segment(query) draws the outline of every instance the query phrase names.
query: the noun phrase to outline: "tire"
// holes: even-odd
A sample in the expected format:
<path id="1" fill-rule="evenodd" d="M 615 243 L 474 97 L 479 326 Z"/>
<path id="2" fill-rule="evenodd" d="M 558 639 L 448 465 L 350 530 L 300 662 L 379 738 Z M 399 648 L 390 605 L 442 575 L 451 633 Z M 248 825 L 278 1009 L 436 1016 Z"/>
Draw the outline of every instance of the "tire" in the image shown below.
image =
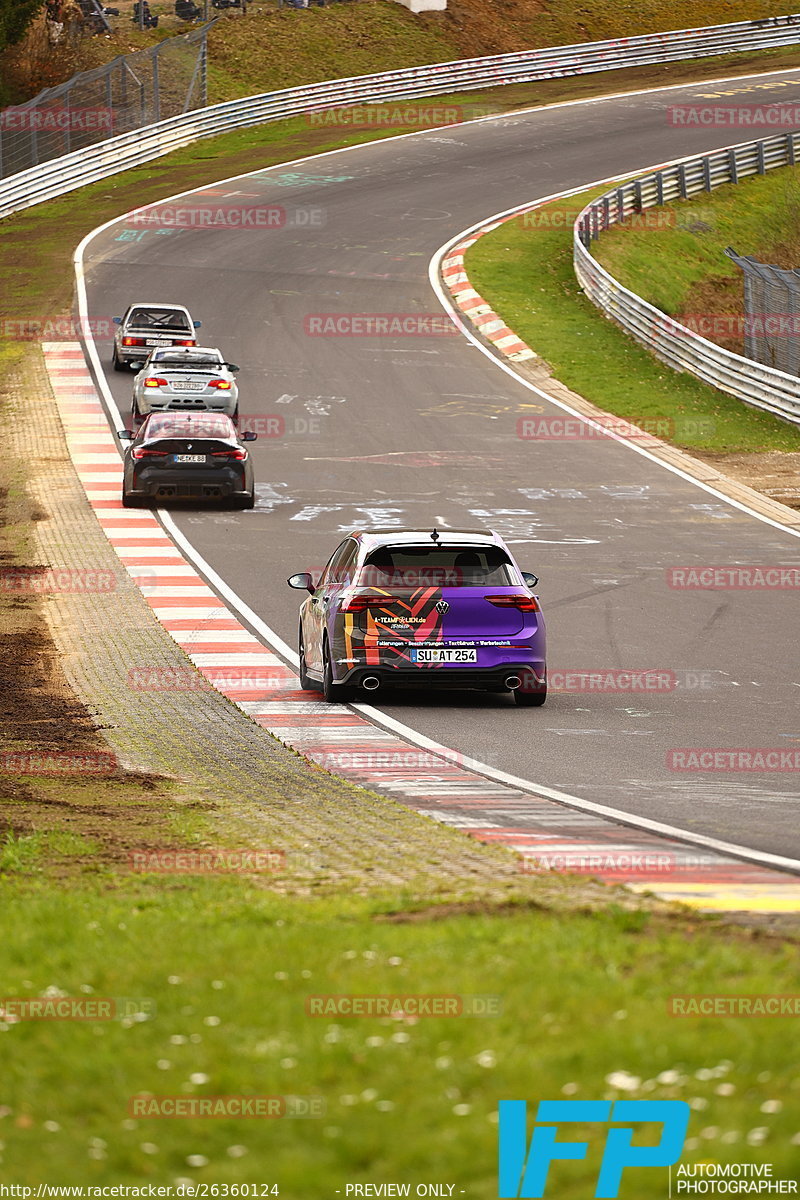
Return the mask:
<path id="1" fill-rule="evenodd" d="M 119 360 L 116 349 L 115 347 L 112 357 L 112 365 L 114 370 L 118 372 L 122 372 L 127 370 L 127 366 Z"/>
<path id="2" fill-rule="evenodd" d="M 307 672 L 305 660 L 302 625 L 299 632 L 298 644 L 299 662 L 299 680 L 301 690 L 308 691 L 319 691 L 319 686 L 316 682 L 312 681 Z"/>
<path id="3" fill-rule="evenodd" d="M 231 505 L 234 509 L 243 510 L 252 510 L 255 505 L 255 496 L 254 492 L 244 497 L 236 497 L 231 501 Z"/>
<path id="4" fill-rule="evenodd" d="M 131 409 L 131 417 L 134 422 L 139 422 L 143 420 L 139 410 L 135 394 L 132 398 Z"/>
<path id="5" fill-rule="evenodd" d="M 523 682 L 522 686 L 514 690 L 513 695 L 516 706 L 534 707 L 543 706 L 547 698 L 547 682 L 546 674 L 541 683 L 533 681 L 529 676 Z"/>
<path id="6" fill-rule="evenodd" d="M 328 641 L 326 637 L 323 643 L 323 682 L 322 689 L 325 700 L 330 703 L 345 703 L 352 698 L 352 689 L 346 686 L 334 682 Z"/>
<path id="7" fill-rule="evenodd" d="M 123 491 L 122 496 L 122 507 L 128 508 L 139 507 L 141 502 L 139 497 L 135 497 Z"/>

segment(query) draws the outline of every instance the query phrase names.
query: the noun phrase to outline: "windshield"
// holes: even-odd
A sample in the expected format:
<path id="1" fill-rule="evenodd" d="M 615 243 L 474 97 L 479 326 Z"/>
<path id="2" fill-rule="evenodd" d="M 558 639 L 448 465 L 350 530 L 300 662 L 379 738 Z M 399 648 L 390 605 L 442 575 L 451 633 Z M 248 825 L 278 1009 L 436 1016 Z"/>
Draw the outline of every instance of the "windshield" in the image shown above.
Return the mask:
<path id="1" fill-rule="evenodd" d="M 415 546 L 382 547 L 369 555 L 359 575 L 359 586 L 390 587 L 518 586 L 519 582 L 508 555 L 497 546 Z"/>
<path id="2" fill-rule="evenodd" d="M 201 438 L 230 439 L 235 437 L 235 430 L 230 419 L 222 415 L 200 415 L 190 418 L 177 418 L 169 413 L 152 416 L 142 428 L 142 438 L 148 440 L 167 437 L 172 438 Z"/>

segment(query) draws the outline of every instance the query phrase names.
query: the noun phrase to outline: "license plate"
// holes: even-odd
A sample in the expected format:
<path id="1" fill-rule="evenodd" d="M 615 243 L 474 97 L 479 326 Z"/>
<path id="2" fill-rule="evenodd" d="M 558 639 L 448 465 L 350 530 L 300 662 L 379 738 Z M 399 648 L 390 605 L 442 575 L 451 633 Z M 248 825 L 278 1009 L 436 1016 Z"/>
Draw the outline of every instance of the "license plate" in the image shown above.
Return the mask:
<path id="1" fill-rule="evenodd" d="M 146 346 L 167 346 L 172 345 L 172 339 L 164 338 L 150 338 L 145 341 Z"/>
<path id="2" fill-rule="evenodd" d="M 411 648 L 411 660 L 420 663 L 475 663 L 477 659 L 477 649 L 465 649 L 422 646 Z"/>
<path id="3" fill-rule="evenodd" d="M 196 464 L 206 463 L 206 455 L 177 454 L 179 455 L 175 455 L 175 462 L 185 464 L 187 463 Z"/>
<path id="4" fill-rule="evenodd" d="M 193 381 L 175 382 L 173 381 L 171 385 L 174 391 L 197 391 L 204 390 L 206 385 L 202 382 L 198 381 Z"/>

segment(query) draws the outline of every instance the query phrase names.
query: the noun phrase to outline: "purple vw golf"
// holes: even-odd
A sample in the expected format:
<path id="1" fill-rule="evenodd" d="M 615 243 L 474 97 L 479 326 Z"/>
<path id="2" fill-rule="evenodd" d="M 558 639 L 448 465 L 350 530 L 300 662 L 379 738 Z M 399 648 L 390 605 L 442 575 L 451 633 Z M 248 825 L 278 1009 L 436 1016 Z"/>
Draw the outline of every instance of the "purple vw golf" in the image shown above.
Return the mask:
<path id="1" fill-rule="evenodd" d="M 536 576 L 520 570 L 500 536 L 490 531 L 435 530 L 361 531 L 352 533 L 337 547 L 318 581 L 308 571 L 290 577 L 289 586 L 310 592 L 301 607 L 299 637 L 300 678 L 303 689 L 322 690 L 328 701 L 346 701 L 359 691 L 372 694 L 383 687 L 459 688 L 511 693 L 519 705 L 540 706 L 547 695 L 544 620 L 535 594 Z"/>

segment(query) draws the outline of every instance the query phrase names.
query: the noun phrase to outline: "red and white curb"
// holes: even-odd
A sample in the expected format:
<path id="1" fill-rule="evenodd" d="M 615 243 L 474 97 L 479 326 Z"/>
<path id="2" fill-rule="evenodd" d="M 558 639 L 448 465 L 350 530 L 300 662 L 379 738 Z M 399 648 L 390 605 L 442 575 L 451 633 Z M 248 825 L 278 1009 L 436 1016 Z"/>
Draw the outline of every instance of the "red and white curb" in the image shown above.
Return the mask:
<path id="1" fill-rule="evenodd" d="M 735 910 L 800 911 L 800 884 L 796 877 L 689 845 L 675 839 L 627 827 L 588 812 L 582 812 L 468 769 L 457 758 L 417 747 L 374 724 L 349 707 L 329 705 L 299 687 L 297 674 L 251 633 L 200 576 L 153 514 L 143 509 L 124 509 L 121 501 L 122 465 L 117 446 L 78 343 L 45 343 L 45 359 L 72 460 L 91 507 L 124 567 L 141 589 L 156 618 L 187 654 L 187 679 L 165 679 L 151 663 L 128 663 L 130 689 L 192 690 L 193 666 L 205 680 L 267 731 L 310 760 L 355 783 L 387 795 L 439 821 L 461 829 L 483 841 L 502 844 L 518 852 L 523 871 L 572 870 L 706 908 Z"/>
<path id="2" fill-rule="evenodd" d="M 472 286 L 464 267 L 464 254 L 480 237 L 502 225 L 505 221 L 494 221 L 481 228 L 472 235 L 451 248 L 442 263 L 442 278 L 453 298 L 455 305 L 504 356 L 515 362 L 536 358 L 536 353 L 511 330 Z"/>

